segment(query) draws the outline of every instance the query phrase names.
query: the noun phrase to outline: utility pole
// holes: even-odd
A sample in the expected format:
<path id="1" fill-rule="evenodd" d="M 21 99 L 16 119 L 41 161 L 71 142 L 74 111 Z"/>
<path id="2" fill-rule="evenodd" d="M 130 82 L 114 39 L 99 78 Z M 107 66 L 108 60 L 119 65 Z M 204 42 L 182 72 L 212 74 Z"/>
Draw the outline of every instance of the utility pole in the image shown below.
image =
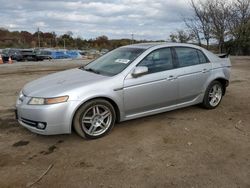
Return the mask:
<path id="1" fill-rule="evenodd" d="M 131 37 L 131 44 L 133 44 L 134 40 L 134 34 L 132 32 Z"/>
<path id="2" fill-rule="evenodd" d="M 63 39 L 64 43 L 64 50 L 65 48 L 65 39 Z"/>
<path id="3" fill-rule="evenodd" d="M 38 32 L 37 30 L 38 34 L 38 46 L 40 50 L 40 35 L 39 26 L 38 28 Z"/>
<path id="4" fill-rule="evenodd" d="M 55 47 L 57 47 L 57 40 L 56 35 L 54 35 L 55 39 L 54 37 L 55 43 Z"/>

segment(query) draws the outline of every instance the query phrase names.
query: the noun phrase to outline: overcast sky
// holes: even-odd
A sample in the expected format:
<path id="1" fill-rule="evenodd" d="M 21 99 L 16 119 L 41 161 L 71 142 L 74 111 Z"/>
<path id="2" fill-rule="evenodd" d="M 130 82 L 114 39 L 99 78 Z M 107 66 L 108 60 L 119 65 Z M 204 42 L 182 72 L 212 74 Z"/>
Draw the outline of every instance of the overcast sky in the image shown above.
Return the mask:
<path id="1" fill-rule="evenodd" d="M 102 0 L 32 0 L 0 0 L 0 27 L 4 27 L 10 30 L 25 30 L 33 32 L 39 27 L 41 31 L 45 31 L 49 32 L 54 31 L 58 34 L 62 34 L 68 31 L 72 31 L 75 37 L 80 36 L 83 38 L 94 38 L 101 35 L 105 35 L 111 38 L 131 38 L 131 33 L 134 33 L 135 39 L 142 39 L 155 40 L 161 39 L 166 40 L 171 32 L 183 27 L 182 17 L 189 17 L 192 13 L 189 4 L 189 0 Z"/>

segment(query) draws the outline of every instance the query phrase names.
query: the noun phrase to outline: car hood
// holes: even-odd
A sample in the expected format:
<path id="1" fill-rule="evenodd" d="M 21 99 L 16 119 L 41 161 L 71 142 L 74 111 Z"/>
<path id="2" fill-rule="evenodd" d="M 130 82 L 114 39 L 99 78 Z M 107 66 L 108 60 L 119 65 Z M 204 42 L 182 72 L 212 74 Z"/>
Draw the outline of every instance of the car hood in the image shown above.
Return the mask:
<path id="1" fill-rule="evenodd" d="M 97 74 L 76 68 L 77 69 L 72 69 L 56 73 L 40 78 L 29 83 L 25 85 L 23 89 L 23 93 L 28 96 L 35 97 L 52 97 L 59 96 L 62 94 L 64 94 L 73 89 L 80 87 L 96 82 L 100 81 L 108 77 L 101 75 Z"/>

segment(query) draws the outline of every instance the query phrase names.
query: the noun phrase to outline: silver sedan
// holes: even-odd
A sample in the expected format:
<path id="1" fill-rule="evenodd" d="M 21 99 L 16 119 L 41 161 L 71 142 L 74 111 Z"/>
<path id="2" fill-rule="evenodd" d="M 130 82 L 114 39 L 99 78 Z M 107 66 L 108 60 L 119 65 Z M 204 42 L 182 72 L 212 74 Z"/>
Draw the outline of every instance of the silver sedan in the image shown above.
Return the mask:
<path id="1" fill-rule="evenodd" d="M 49 75 L 31 82 L 24 86 L 20 93 L 16 103 L 16 113 L 18 121 L 21 125 L 33 132 L 46 135 L 71 133 L 73 128 L 81 137 L 88 138 L 98 138 L 107 134 L 113 127 L 115 123 L 136 118 L 164 112 L 196 104 L 202 104 L 205 108 L 210 109 L 216 108 L 220 103 L 229 83 L 231 65 L 229 58 L 221 58 L 202 48 L 194 45 L 173 43 L 145 43 L 131 45 L 118 48 L 104 55 L 85 66 Z"/>

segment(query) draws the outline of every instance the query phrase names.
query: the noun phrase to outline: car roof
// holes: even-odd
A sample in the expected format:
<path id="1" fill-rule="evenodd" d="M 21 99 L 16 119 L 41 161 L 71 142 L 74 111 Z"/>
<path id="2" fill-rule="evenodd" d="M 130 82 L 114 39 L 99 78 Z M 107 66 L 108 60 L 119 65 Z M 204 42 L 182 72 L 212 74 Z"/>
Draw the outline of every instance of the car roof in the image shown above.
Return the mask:
<path id="1" fill-rule="evenodd" d="M 191 47 L 195 48 L 200 49 L 200 47 L 196 45 L 184 43 L 179 43 L 163 42 L 152 42 L 148 43 L 141 43 L 133 44 L 125 46 L 123 47 L 137 48 L 148 49 L 154 47 L 165 47 L 178 46 Z"/>
<path id="2" fill-rule="evenodd" d="M 125 46 L 126 47 L 130 47 L 147 49 L 158 45 L 167 44 L 163 42 L 159 43 L 160 42 L 156 43 L 158 42 L 152 42 L 150 43 L 138 43 Z"/>

